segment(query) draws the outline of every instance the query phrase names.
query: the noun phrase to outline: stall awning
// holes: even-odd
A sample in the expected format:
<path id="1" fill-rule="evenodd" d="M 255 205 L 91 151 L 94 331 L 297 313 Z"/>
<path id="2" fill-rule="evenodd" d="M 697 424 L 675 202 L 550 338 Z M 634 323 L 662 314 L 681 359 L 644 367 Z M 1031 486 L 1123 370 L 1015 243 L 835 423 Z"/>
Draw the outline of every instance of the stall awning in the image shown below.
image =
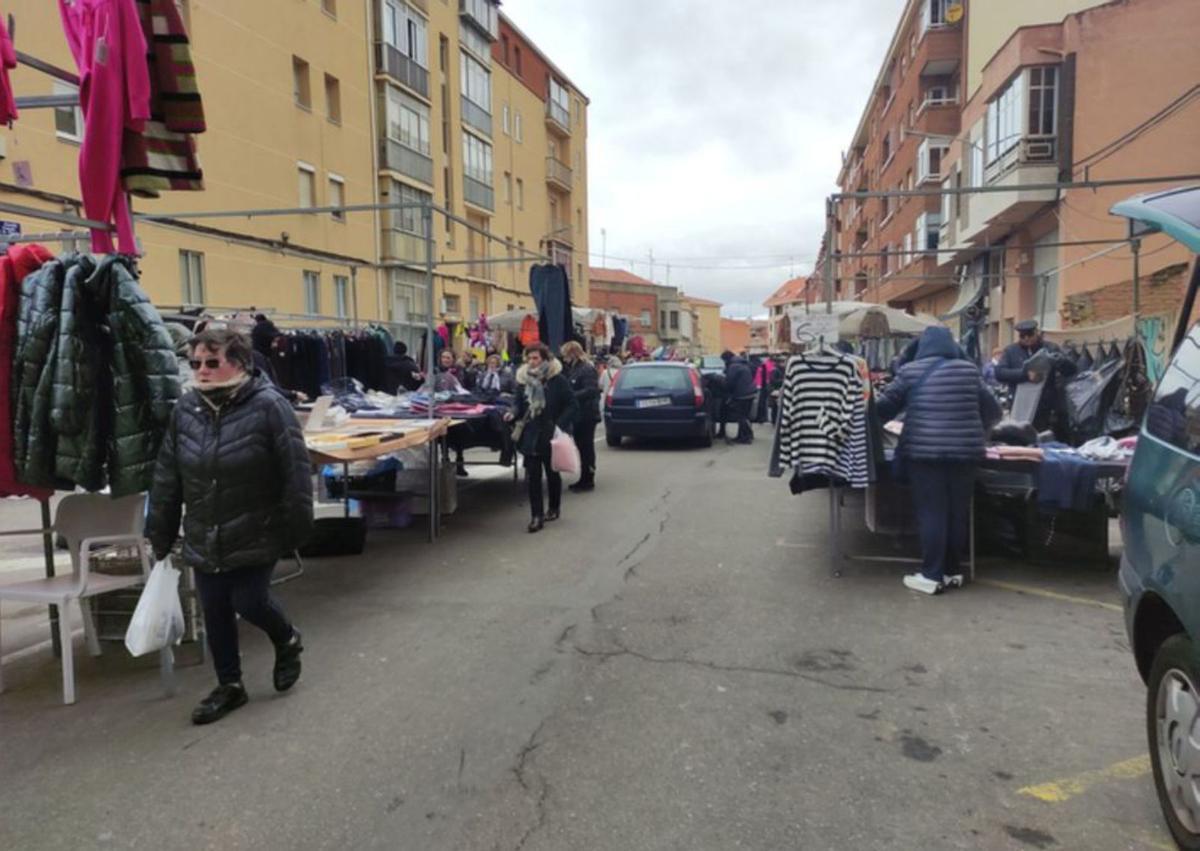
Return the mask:
<path id="1" fill-rule="evenodd" d="M 980 276 L 973 275 L 963 279 L 960 285 L 958 298 L 952 308 L 940 317 L 943 321 L 957 317 L 977 302 L 983 296 L 985 280 Z"/>

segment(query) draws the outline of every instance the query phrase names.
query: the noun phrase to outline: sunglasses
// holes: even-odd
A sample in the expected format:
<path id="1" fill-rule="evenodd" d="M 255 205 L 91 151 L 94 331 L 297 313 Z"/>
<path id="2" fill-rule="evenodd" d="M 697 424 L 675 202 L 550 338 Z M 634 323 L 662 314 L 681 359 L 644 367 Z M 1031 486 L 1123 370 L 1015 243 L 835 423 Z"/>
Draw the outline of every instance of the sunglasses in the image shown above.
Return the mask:
<path id="1" fill-rule="evenodd" d="M 210 370 L 216 370 L 222 367 L 223 361 L 219 358 L 208 358 L 203 360 L 191 359 L 188 361 L 190 368 L 194 371 L 198 371 L 202 366 Z"/>

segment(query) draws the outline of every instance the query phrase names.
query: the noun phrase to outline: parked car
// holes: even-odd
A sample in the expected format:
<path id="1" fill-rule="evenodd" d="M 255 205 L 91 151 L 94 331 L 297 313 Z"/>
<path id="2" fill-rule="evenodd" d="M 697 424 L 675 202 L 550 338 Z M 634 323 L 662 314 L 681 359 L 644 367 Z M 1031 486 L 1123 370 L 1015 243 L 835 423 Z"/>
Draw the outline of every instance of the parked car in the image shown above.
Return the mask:
<path id="1" fill-rule="evenodd" d="M 701 357 L 697 367 L 701 375 L 712 374 L 724 374 L 726 365 L 719 355 L 706 355 Z"/>
<path id="2" fill-rule="evenodd" d="M 1200 263 L 1193 262 L 1193 272 L 1170 347 L 1171 358 L 1161 378 L 1143 424 L 1127 478 L 1123 502 L 1122 524 L 1124 548 L 1118 580 L 1124 599 L 1127 631 L 1137 668 L 1147 685 L 1146 722 L 1155 788 L 1171 833 L 1182 849 L 1200 849 L 1200 322 L 1195 322 L 1197 293 L 1200 288 Z M 1163 232 L 1200 253 L 1200 187 L 1138 195 L 1113 207 L 1113 212 L 1130 218 L 1136 231 Z"/>
<path id="3" fill-rule="evenodd" d="M 706 446 L 711 446 L 715 429 L 714 419 L 710 412 L 699 371 L 687 362 L 646 362 L 627 365 L 620 369 L 605 397 L 604 414 L 606 441 L 610 447 L 619 447 L 624 437 L 694 439 Z"/>

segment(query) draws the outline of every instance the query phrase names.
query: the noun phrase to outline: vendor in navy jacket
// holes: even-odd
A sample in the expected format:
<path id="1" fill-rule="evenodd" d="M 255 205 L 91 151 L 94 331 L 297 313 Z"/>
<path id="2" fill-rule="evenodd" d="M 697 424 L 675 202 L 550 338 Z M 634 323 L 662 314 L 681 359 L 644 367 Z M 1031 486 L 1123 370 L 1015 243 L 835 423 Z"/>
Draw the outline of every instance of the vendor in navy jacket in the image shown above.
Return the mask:
<path id="1" fill-rule="evenodd" d="M 985 457 L 985 433 L 1002 415 L 998 404 L 983 382 L 978 366 L 965 358 L 946 327 L 937 326 L 924 329 L 913 360 L 901 367 L 895 380 L 883 391 L 878 406 L 879 417 L 885 422 L 905 411 L 904 426 L 897 451 L 900 467 L 908 475 L 917 516 L 922 554 L 922 572 L 903 577 L 905 587 L 931 595 L 962 584 L 959 561 L 966 548 L 976 464 Z"/>
<path id="2" fill-rule="evenodd" d="M 1025 320 L 1015 326 L 1019 340 L 1007 347 L 994 371 L 995 378 L 998 382 L 1008 384 L 1011 391 L 1015 395 L 1020 384 L 1039 381 L 1042 377 L 1027 369 L 1027 362 L 1042 351 L 1049 353 L 1053 366 L 1045 376 L 1046 383 L 1033 422 L 1034 427 L 1041 432 L 1059 425 L 1055 416 L 1059 397 L 1060 379 L 1075 375 L 1076 365 L 1065 357 L 1058 345 L 1044 340 L 1036 320 Z"/>

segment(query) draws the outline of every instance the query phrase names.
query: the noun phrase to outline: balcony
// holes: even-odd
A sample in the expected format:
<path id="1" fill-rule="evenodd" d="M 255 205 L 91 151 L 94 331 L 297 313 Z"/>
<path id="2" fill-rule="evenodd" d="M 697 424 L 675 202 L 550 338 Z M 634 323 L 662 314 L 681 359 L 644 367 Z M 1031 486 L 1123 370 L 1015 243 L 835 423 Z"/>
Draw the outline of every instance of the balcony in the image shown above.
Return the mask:
<path id="1" fill-rule="evenodd" d="M 464 96 L 460 99 L 462 120 L 471 127 L 490 137 L 492 133 L 492 116 L 488 111 Z"/>
<path id="2" fill-rule="evenodd" d="M 472 25 L 491 41 L 497 41 L 499 37 L 498 26 L 498 16 L 496 8 L 490 0 L 459 0 L 459 14 L 464 21 Z"/>
<path id="3" fill-rule="evenodd" d="M 425 246 L 425 241 L 421 235 L 398 229 L 385 227 L 382 231 L 382 258 L 384 262 L 416 264 L 424 264 L 426 251 Z"/>
<path id="4" fill-rule="evenodd" d="M 465 201 L 477 207 L 493 212 L 495 207 L 494 196 L 494 189 L 488 184 L 469 175 L 464 175 L 464 197 Z"/>
<path id="5" fill-rule="evenodd" d="M 430 186 L 433 186 L 433 161 L 430 157 L 399 142 L 391 139 L 385 139 L 380 142 L 380 160 L 382 168 L 393 170 Z"/>
<path id="6" fill-rule="evenodd" d="M 960 225 L 953 249 L 957 252 L 994 242 L 1006 235 L 1015 225 L 1027 220 L 1045 205 L 1056 201 L 1056 190 L 1027 188 L 1058 183 L 1057 137 L 1026 137 L 984 168 L 984 181 L 987 186 L 1004 187 L 1012 191 L 985 193 L 965 198 L 966 208 L 965 223 Z"/>
<path id="7" fill-rule="evenodd" d="M 571 133 L 570 120 L 570 113 L 568 109 L 552 100 L 546 100 L 546 124 L 549 129 L 564 137 L 569 137 Z"/>
<path id="8" fill-rule="evenodd" d="M 382 42 L 376 42 L 376 69 L 378 73 L 386 74 L 402 85 L 425 98 L 429 97 L 429 72 L 392 45 Z"/>
<path id="9" fill-rule="evenodd" d="M 569 166 L 554 157 L 548 156 L 546 160 L 547 173 L 546 178 L 550 185 L 565 192 L 571 192 L 573 181 L 573 171 Z"/>

